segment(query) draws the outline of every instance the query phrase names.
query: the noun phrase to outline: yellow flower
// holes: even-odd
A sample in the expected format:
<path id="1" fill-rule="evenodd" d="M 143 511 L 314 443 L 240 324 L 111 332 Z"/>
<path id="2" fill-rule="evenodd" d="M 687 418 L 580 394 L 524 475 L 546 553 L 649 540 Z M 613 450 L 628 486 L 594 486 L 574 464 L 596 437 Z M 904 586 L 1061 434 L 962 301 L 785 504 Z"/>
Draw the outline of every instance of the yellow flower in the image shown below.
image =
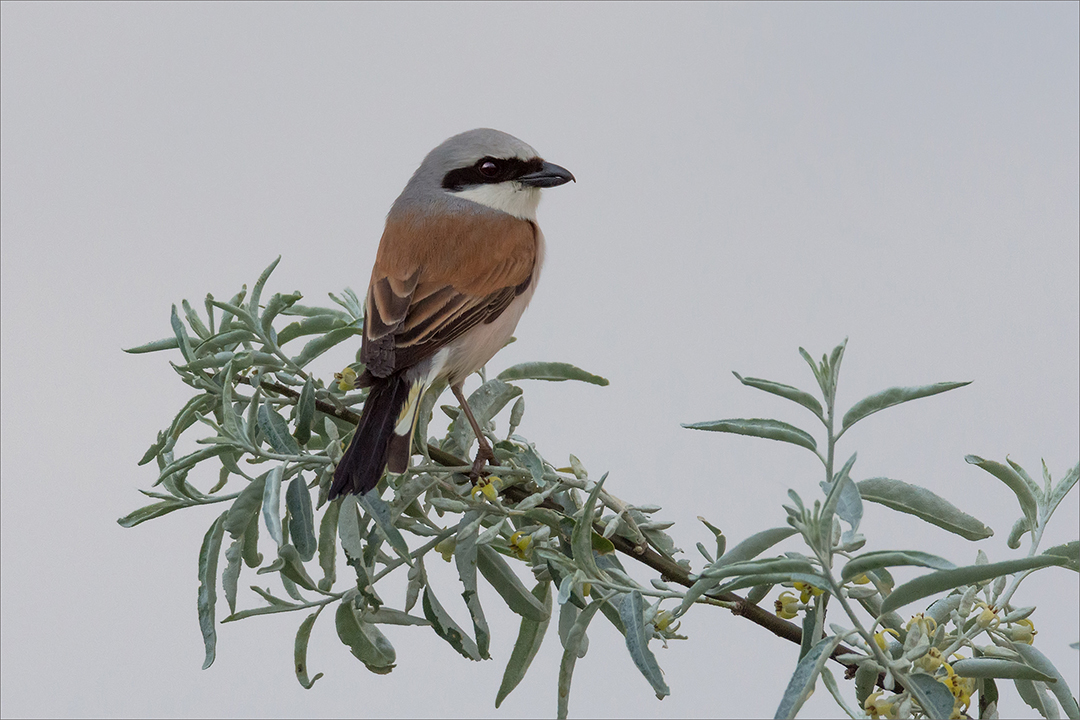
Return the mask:
<path id="1" fill-rule="evenodd" d="M 1012 641 L 1032 645 L 1034 637 L 1037 633 L 1031 620 L 1026 617 L 1010 625 L 1006 632 Z"/>
<path id="2" fill-rule="evenodd" d="M 864 703 L 864 709 L 870 717 L 876 720 L 880 718 L 886 718 L 891 719 L 897 717 L 895 698 L 883 699 L 881 697 L 883 693 L 879 691 L 870 695 Z"/>
<path id="3" fill-rule="evenodd" d="M 661 610 L 656 616 L 654 623 L 655 626 L 658 631 L 663 631 L 669 628 L 674 619 L 673 614 L 666 610 Z M 671 629 L 672 632 L 677 631 L 680 623 L 676 623 Z"/>
<path id="4" fill-rule="evenodd" d="M 981 628 L 986 628 L 1000 624 L 1000 619 L 993 607 L 982 601 L 978 601 L 975 606 L 983 608 L 977 619 L 977 625 Z"/>
<path id="5" fill-rule="evenodd" d="M 483 494 L 490 502 L 494 502 L 498 495 L 498 491 L 503 483 L 500 477 L 494 476 L 484 479 L 482 477 L 472 489 L 472 497 L 476 498 L 478 494 Z"/>
<path id="6" fill-rule="evenodd" d="M 797 598 L 790 592 L 784 591 L 775 602 L 775 613 L 780 617 L 786 619 L 791 619 L 797 616 L 799 608 L 799 603 Z"/>
<path id="7" fill-rule="evenodd" d="M 975 679 L 961 677 L 956 675 L 951 665 L 946 662 L 941 662 L 947 673 L 946 677 L 941 677 L 937 679 L 948 688 L 955 698 L 953 717 L 960 717 L 962 713 L 966 713 L 971 701 L 971 696 L 975 689 Z M 960 659 L 964 659 L 959 656 L 954 656 Z"/>
<path id="8" fill-rule="evenodd" d="M 347 392 L 354 389 L 357 377 L 356 371 L 350 367 L 347 367 L 339 373 L 333 374 L 338 383 L 338 389 L 342 392 Z"/>
<path id="9" fill-rule="evenodd" d="M 929 674 L 934 674 L 942 663 L 942 658 L 940 650 L 935 647 L 931 647 L 927 653 L 914 661 L 914 665 L 925 671 Z"/>
<path id="10" fill-rule="evenodd" d="M 509 540 L 510 548 L 519 559 L 526 560 L 528 556 L 528 550 L 532 540 L 531 536 L 524 534 L 520 531 L 513 533 Z"/>
<path id="11" fill-rule="evenodd" d="M 885 628 L 874 635 L 875 642 L 882 651 L 886 650 L 887 646 L 886 635 L 891 633 L 894 637 L 899 638 L 899 634 L 896 630 L 889 628 Z"/>
<path id="12" fill-rule="evenodd" d="M 796 581 L 794 584 L 794 588 L 800 592 L 800 601 L 804 604 L 808 602 L 812 596 L 816 597 L 822 595 L 823 591 L 807 583 Z"/>
<path id="13" fill-rule="evenodd" d="M 438 551 L 446 562 L 450 562 L 456 547 L 456 537 L 449 537 L 439 542 L 435 547 L 435 550 Z"/>
<path id="14" fill-rule="evenodd" d="M 866 574 L 862 574 L 852 580 L 853 584 L 862 585 L 870 583 L 870 579 Z"/>
<path id="15" fill-rule="evenodd" d="M 937 628 L 937 623 L 935 619 L 931 617 L 926 617 L 922 612 L 911 617 L 905 627 L 909 631 L 918 626 L 923 635 L 931 639 Z"/>

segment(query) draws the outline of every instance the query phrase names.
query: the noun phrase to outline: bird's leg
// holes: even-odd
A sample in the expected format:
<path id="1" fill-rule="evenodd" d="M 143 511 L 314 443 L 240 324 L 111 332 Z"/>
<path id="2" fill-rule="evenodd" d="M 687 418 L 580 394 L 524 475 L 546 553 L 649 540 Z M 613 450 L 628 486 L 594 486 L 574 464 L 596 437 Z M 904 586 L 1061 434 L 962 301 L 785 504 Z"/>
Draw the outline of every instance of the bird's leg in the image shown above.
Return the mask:
<path id="1" fill-rule="evenodd" d="M 469 405 L 462 392 L 461 384 L 450 386 L 467 418 L 478 440 L 478 451 L 471 472 L 471 476 L 474 480 L 479 477 L 488 461 L 496 459 L 494 454 L 473 414 Z"/>

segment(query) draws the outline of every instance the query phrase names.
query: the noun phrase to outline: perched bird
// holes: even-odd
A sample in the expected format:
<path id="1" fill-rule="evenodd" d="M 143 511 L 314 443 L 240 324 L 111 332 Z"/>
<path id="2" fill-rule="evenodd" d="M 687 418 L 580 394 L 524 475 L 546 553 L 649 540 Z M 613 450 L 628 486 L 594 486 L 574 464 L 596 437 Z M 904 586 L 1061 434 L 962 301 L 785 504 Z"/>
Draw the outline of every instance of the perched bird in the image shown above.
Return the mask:
<path id="1" fill-rule="evenodd" d="M 368 288 L 361 358 L 366 367 L 357 384 L 370 388 L 357 430 L 336 469 L 329 497 L 366 493 L 377 485 L 385 467 L 398 474 L 407 470 L 421 398 L 434 383 L 446 379 L 479 440 L 479 447 L 472 471 L 477 475 L 493 455 L 460 389 L 464 380 L 488 361 L 509 340 L 536 287 L 544 255 L 544 238 L 535 220 L 541 189 L 561 185 L 575 179 L 568 170 L 543 160 L 532 147 L 511 135 L 492 129 L 475 129 L 449 138 L 427 155 L 389 211 Z"/>

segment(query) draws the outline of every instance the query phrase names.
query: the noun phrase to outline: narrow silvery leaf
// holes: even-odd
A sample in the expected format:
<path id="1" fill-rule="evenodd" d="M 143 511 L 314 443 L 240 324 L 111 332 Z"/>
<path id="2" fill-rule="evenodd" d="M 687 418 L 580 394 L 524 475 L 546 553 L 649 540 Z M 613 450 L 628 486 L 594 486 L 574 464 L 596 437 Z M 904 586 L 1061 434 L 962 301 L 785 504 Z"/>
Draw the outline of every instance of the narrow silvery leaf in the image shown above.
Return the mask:
<path id="1" fill-rule="evenodd" d="M 1080 572 L 1080 541 L 1075 540 L 1070 542 L 1055 546 L 1044 551 L 1042 555 L 1051 556 L 1055 556 L 1063 558 L 1066 562 L 1063 566 L 1075 571 Z"/>
<path id="2" fill-rule="evenodd" d="M 468 403 L 476 420 L 481 427 L 498 414 L 509 401 L 522 394 L 521 388 L 506 383 L 498 379 L 493 379 L 483 384 L 469 396 Z M 475 439 L 474 432 L 463 413 L 451 424 L 450 431 L 442 449 L 459 454 L 465 453 Z"/>
<path id="3" fill-rule="evenodd" d="M 474 642 L 461 629 L 446 612 L 432 592 L 429 586 L 424 588 L 423 599 L 424 616 L 431 622 L 434 631 L 464 657 L 471 660 L 481 660 L 480 655 Z"/>
<path id="4" fill-rule="evenodd" d="M 1014 647 L 1018 653 L 1022 656 L 1026 663 L 1038 671 L 1054 679 L 1054 682 L 1047 683 L 1047 687 L 1051 690 L 1057 699 L 1066 715 L 1073 720 L 1080 718 L 1080 709 L 1065 679 L 1060 672 L 1046 656 L 1033 646 L 1021 643 L 1017 643 Z"/>
<path id="5" fill-rule="evenodd" d="M 505 670 L 495 702 L 496 709 L 513 690 L 523 678 L 540 647 L 549 624 L 552 605 L 551 582 L 541 582 L 530 593 L 544 609 L 544 620 L 534 621 L 523 615 L 518 636 Z"/>
<path id="6" fill-rule="evenodd" d="M 394 668 L 396 653 L 387 639 L 376 627 L 357 618 L 351 600 L 345 599 L 339 605 L 336 614 L 335 623 L 339 638 L 350 650 L 355 657 L 365 664 L 368 669 L 377 674 L 386 674 Z"/>
<path id="7" fill-rule="evenodd" d="M 477 534 L 479 515 L 478 511 L 470 511 L 462 517 L 456 539 L 454 557 L 463 589 L 463 597 L 473 622 L 477 648 L 481 658 L 488 659 L 490 632 L 479 600 L 477 584 Z"/>
<path id="8" fill-rule="evenodd" d="M 1006 484 L 1015 494 L 1025 517 L 1035 526 L 1037 519 L 1037 500 L 1028 483 L 1012 467 L 973 455 L 967 455 L 964 460 L 983 469 Z"/>
<path id="9" fill-rule="evenodd" d="M 822 485 L 828 489 L 825 502 L 822 507 L 819 526 L 821 548 L 832 548 L 833 518 L 842 496 L 847 495 L 852 511 L 856 501 L 852 499 L 852 494 L 858 497 L 858 491 L 850 480 L 849 473 L 857 458 L 857 454 L 853 454 L 835 477 L 834 483 Z M 858 511 L 861 518 L 861 499 L 857 499 Z"/>
<path id="10" fill-rule="evenodd" d="M 808 393 L 792 386 L 772 381 L 750 377 L 743 377 L 738 372 L 733 372 L 736 378 L 743 384 L 793 401 L 805 407 L 815 414 L 819 419 L 823 419 L 823 411 L 820 402 L 814 397 Z"/>
<path id="11" fill-rule="evenodd" d="M 190 341 L 185 328 L 178 316 L 176 307 L 174 303 L 171 313 L 171 322 L 178 346 L 185 360 L 189 363 L 195 359 L 191 347 Z"/>
<path id="12" fill-rule="evenodd" d="M 361 496 L 355 496 L 360 504 L 374 520 L 380 531 L 393 549 L 408 565 L 412 564 L 407 543 L 393 522 L 393 515 L 388 505 L 382 499 L 376 487 Z"/>
<path id="13" fill-rule="evenodd" d="M 182 457 L 166 465 L 161 471 L 155 485 L 159 484 L 168 477 L 174 474 L 189 468 L 202 461 L 222 454 L 230 450 L 229 445 L 219 444 L 198 450 Z"/>
<path id="14" fill-rule="evenodd" d="M 477 566 L 481 573 L 503 599 L 511 610 L 522 617 L 538 623 L 547 621 L 549 611 L 537 598 L 533 593 L 527 590 L 511 567 L 496 550 L 487 545 L 479 545 L 477 549 Z"/>
<path id="15" fill-rule="evenodd" d="M 1018 679 L 1013 681 L 1018 693 L 1027 705 L 1037 711 L 1041 716 L 1050 720 L 1055 720 L 1060 717 L 1057 706 L 1046 691 L 1044 684 L 1036 681 Z"/>
<path id="16" fill-rule="evenodd" d="M 269 401 L 265 401 L 258 409 L 258 425 L 264 436 L 275 451 L 282 454 L 293 455 L 300 455 L 300 450 L 295 440 L 289 432 L 288 423 L 270 406 Z"/>
<path id="17" fill-rule="evenodd" d="M 1021 539 L 1024 534 L 1031 531 L 1031 524 L 1027 517 L 1021 516 L 1014 524 L 1007 539 L 1007 544 L 1010 549 L 1018 549 L 1021 543 Z"/>
<path id="18" fill-rule="evenodd" d="M 648 647 L 648 638 L 643 617 L 644 604 L 640 591 L 634 590 L 626 595 L 620 606 L 620 616 L 626 628 L 625 639 L 628 650 L 634 663 L 652 687 L 658 698 L 669 695 L 670 691 L 654 656 Z"/>
<path id="19" fill-rule="evenodd" d="M 275 293 L 267 304 L 260 320 L 260 323 L 264 333 L 273 341 L 276 335 L 273 328 L 273 321 L 281 312 L 297 302 L 303 297 L 298 293 L 287 294 Z"/>
<path id="20" fill-rule="evenodd" d="M 364 334 L 362 326 L 355 324 L 333 330 L 323 335 L 318 336 L 309 341 L 297 356 L 292 358 L 292 362 L 299 367 L 303 367 L 319 356 L 338 344 L 355 336 Z"/>
<path id="21" fill-rule="evenodd" d="M 269 472 L 267 472 L 250 482 L 246 488 L 239 494 L 230 507 L 224 527 L 234 540 L 242 536 L 253 518 L 257 516 L 262 505 L 265 485 Z"/>
<path id="22" fill-rule="evenodd" d="M 310 440 L 313 421 L 316 407 L 315 400 L 315 390 L 313 380 L 309 377 L 305 382 L 298 398 L 295 413 L 295 429 L 292 435 L 299 445 L 304 445 Z"/>
<path id="23" fill-rule="evenodd" d="M 576 563 L 587 572 L 590 577 L 602 577 L 602 572 L 597 568 L 593 554 L 593 545 L 592 538 L 594 534 L 593 523 L 597 500 L 603 484 L 607 477 L 607 472 L 593 487 L 574 526 L 571 536 L 571 546 Z"/>
<path id="24" fill-rule="evenodd" d="M 914 673 L 908 676 L 909 681 L 907 686 L 922 707 L 926 717 L 944 720 L 951 717 L 954 705 L 954 697 L 948 688 L 934 677 L 924 673 Z"/>
<path id="25" fill-rule="evenodd" d="M 585 639 L 585 631 L 598 609 L 606 600 L 597 599 L 591 602 L 579 614 L 566 639 L 564 651 L 560 665 L 558 684 L 558 710 L 557 714 L 560 719 L 566 718 L 568 714 L 568 703 L 572 676 L 576 660 L 583 655 L 581 647 Z"/>
<path id="26" fill-rule="evenodd" d="M 263 490 L 262 507 L 263 518 L 268 532 L 275 541 L 279 547 L 284 544 L 284 540 L 280 509 L 280 490 L 283 472 L 283 466 L 277 466 L 268 473 Z"/>
<path id="27" fill-rule="evenodd" d="M 352 321 L 346 314 L 338 311 L 331 311 L 340 314 L 324 314 L 306 317 L 302 320 L 291 323 L 280 330 L 277 334 L 278 345 L 283 345 L 291 340 L 307 335 L 319 334 L 320 335 L 345 326 Z M 286 315 L 294 315 L 297 306 L 294 305 L 282 313 Z"/>
<path id="28" fill-rule="evenodd" d="M 968 385 L 971 381 L 964 382 L 944 382 L 926 386 L 914 387 L 896 387 L 885 390 L 865 398 L 853 405 L 843 417 L 841 433 L 858 421 L 869 415 L 892 406 L 916 399 L 930 396 Z"/>
<path id="29" fill-rule="evenodd" d="M 240 537 L 232 542 L 225 552 L 227 563 L 222 575 L 222 585 L 231 613 L 235 613 L 238 580 L 241 568 L 244 538 Z"/>
<path id="30" fill-rule="evenodd" d="M 600 386 L 608 386 L 609 380 L 587 372 L 568 363 L 554 362 L 527 362 L 510 367 L 499 374 L 496 379 L 504 381 L 531 379 L 554 381 L 576 380 Z"/>
<path id="31" fill-rule="evenodd" d="M 1058 505 L 1076 484 L 1080 475 L 1080 464 L 1076 464 L 1053 489 L 1050 493 L 1045 510 L 1044 523 L 1054 511 Z"/>
<path id="32" fill-rule="evenodd" d="M 206 653 L 203 668 L 207 670 L 214 661 L 216 653 L 215 607 L 216 601 L 217 567 L 224 530 L 224 522 L 228 513 L 226 511 L 216 519 L 205 535 L 199 552 L 198 572 L 200 584 L 198 591 L 198 616 Z"/>
<path id="33" fill-rule="evenodd" d="M 292 542 L 304 563 L 312 559 L 317 549 L 317 540 L 315 536 L 313 511 L 309 491 L 300 473 L 290 483 L 286 493 L 286 503 L 289 513 L 289 534 Z"/>
<path id="34" fill-rule="evenodd" d="M 727 419 L 681 425 L 685 428 L 739 434 L 776 440 L 786 442 L 800 446 L 816 452 L 816 442 L 810 434 L 790 424 L 771 419 Z"/>
<path id="35" fill-rule="evenodd" d="M 301 624 L 298 629 L 294 644 L 294 669 L 298 680 L 305 689 L 310 689 L 317 680 L 322 677 L 324 673 L 319 673 L 309 679 L 306 655 L 311 631 L 319 614 L 320 610 L 308 616 Z"/>
<path id="36" fill-rule="evenodd" d="M 987 538 L 993 535 L 993 531 L 982 522 L 962 511 L 948 501 L 925 488 L 897 480 L 885 478 L 872 478 L 856 483 L 862 499 L 884 505 L 898 511 L 913 515 L 941 528 L 970 540 L 978 540 Z"/>
<path id="37" fill-rule="evenodd" d="M 280 569 L 281 574 L 287 579 L 305 589 L 315 591 L 317 586 L 315 582 L 309 575 L 296 549 L 293 545 L 286 543 L 278 548 L 279 558 L 284 561 L 284 565 Z M 303 599 L 297 593 L 296 599 Z"/>
<path id="38" fill-rule="evenodd" d="M 159 502 L 140 508 L 117 520 L 118 524 L 126 528 L 130 528 L 149 520 L 169 513 L 181 508 L 190 507 L 190 503 L 183 502 L 178 500 L 164 500 Z"/>
<path id="39" fill-rule="evenodd" d="M 139 354 L 159 351 L 163 350 L 176 349 L 179 347 L 179 341 L 175 335 L 172 337 L 150 342 L 136 347 L 123 349 L 124 352 L 132 354 Z"/>
<path id="40" fill-rule="evenodd" d="M 822 375 L 822 370 L 805 349 L 800 346 L 799 351 L 800 354 L 810 367 L 814 376 L 818 383 L 820 388 L 825 396 L 828 396 L 828 379 Z"/>
<path id="41" fill-rule="evenodd" d="M 188 301 L 185 298 L 182 302 L 182 307 L 189 325 L 199 338 L 204 340 L 213 334 L 205 327 L 198 315 L 193 309 Z"/>
<path id="42" fill-rule="evenodd" d="M 430 626 L 431 622 L 427 619 L 414 616 L 402 611 L 386 607 L 381 607 L 377 610 L 368 612 L 364 615 L 365 621 L 377 624 L 383 624 L 403 626 Z"/>
<path id="43" fill-rule="evenodd" d="M 882 612 L 891 611 L 922 598 L 963 585 L 969 585 L 987 580 L 991 580 L 999 576 L 1056 565 L 1064 565 L 1067 561 L 1063 558 L 1056 556 L 1039 555 L 1034 557 L 1017 559 L 982 565 L 974 565 L 936 572 L 916 578 L 896 588 L 882 603 Z"/>
<path id="44" fill-rule="evenodd" d="M 829 637 L 818 641 L 802 658 L 797 665 L 774 716 L 776 718 L 794 718 L 812 692 L 821 669 L 839 642 L 839 638 Z"/>
<path id="45" fill-rule="evenodd" d="M 248 306 L 252 317 L 257 317 L 259 312 L 258 308 L 262 291 L 270 275 L 281 260 L 281 256 L 278 256 L 260 275 L 253 287 L 249 297 Z"/>
<path id="46" fill-rule="evenodd" d="M 928 567 L 938 570 L 949 570 L 957 568 L 954 564 L 944 558 L 918 551 L 878 551 L 866 553 L 851 559 L 844 567 L 841 574 L 842 581 L 846 582 L 865 574 L 870 570 L 885 567 L 908 566 L 919 566 Z"/>
<path id="47" fill-rule="evenodd" d="M 1026 679 L 1053 682 L 1053 678 L 1026 664 L 1018 662 L 993 658 L 981 657 L 977 658 L 968 658 L 955 661 L 951 666 L 958 676 L 975 678 Z"/>
<path id="48" fill-rule="evenodd" d="M 326 508 L 320 524 L 319 542 L 318 549 L 320 566 L 323 572 L 323 578 L 318 581 L 318 588 L 324 592 L 329 592 L 336 580 L 337 531 L 340 503 L 329 503 Z"/>
<path id="49" fill-rule="evenodd" d="M 863 515 L 863 506 L 862 499 L 857 486 L 850 478 L 850 470 L 856 456 L 852 457 L 837 476 L 841 486 L 837 500 L 835 512 L 838 517 L 849 524 L 852 532 L 857 531 Z M 827 497 L 831 494 L 832 483 L 822 482 L 821 485 Z"/>

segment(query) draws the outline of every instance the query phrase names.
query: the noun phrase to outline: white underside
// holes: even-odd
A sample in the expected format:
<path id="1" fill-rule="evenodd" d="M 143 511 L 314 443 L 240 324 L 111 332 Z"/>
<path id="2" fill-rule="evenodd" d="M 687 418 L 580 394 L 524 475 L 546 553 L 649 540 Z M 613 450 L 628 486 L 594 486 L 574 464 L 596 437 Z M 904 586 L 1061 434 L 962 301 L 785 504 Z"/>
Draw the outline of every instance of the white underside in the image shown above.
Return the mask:
<path id="1" fill-rule="evenodd" d="M 452 193 L 456 197 L 463 198 L 526 220 L 535 221 L 537 207 L 540 199 L 541 188 L 529 187 L 515 181 L 507 181 L 501 183 L 472 186 L 464 190 Z"/>

